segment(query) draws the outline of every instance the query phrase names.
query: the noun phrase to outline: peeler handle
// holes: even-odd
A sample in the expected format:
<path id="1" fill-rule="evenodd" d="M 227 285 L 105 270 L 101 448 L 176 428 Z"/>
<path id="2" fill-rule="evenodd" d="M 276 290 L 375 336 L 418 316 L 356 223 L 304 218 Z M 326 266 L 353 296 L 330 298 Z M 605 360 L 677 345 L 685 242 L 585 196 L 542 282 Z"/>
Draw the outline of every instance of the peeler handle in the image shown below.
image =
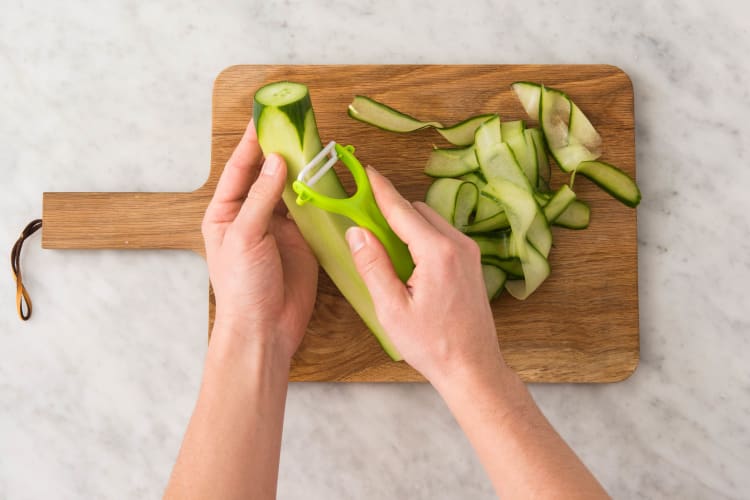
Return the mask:
<path id="1" fill-rule="evenodd" d="M 336 143 L 335 147 L 338 157 L 351 172 L 355 182 L 357 190 L 351 197 L 342 199 L 329 197 L 316 192 L 304 183 L 300 181 L 294 181 L 293 188 L 298 195 L 298 203 L 309 202 L 321 209 L 345 216 L 359 226 L 367 229 L 373 233 L 383 245 L 401 281 L 406 282 L 411 275 L 415 266 L 407 246 L 393 231 L 380 210 L 374 197 L 367 173 L 361 164 L 353 154 L 354 148 L 350 146 L 343 147 Z"/>
<path id="2" fill-rule="evenodd" d="M 390 258 L 396 272 L 402 282 L 406 282 L 411 275 L 415 266 L 407 246 L 394 232 L 383 215 L 376 201 L 366 172 L 361 164 L 348 149 L 344 154 L 340 156 L 342 161 L 351 171 L 357 186 L 357 191 L 351 198 L 352 203 L 357 206 L 350 217 L 356 224 L 369 230 L 376 236 L 383 245 Z"/>

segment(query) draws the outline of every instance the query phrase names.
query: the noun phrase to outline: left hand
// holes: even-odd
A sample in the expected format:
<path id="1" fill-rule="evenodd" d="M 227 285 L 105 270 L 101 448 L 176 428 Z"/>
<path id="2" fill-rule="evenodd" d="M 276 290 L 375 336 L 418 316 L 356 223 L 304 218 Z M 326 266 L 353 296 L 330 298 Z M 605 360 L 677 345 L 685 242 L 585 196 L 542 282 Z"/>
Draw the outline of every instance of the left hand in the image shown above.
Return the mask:
<path id="1" fill-rule="evenodd" d="M 256 173 L 263 160 L 254 125 L 251 121 L 238 145 L 225 167 L 204 217 L 202 227 L 210 277 L 216 298 L 215 335 L 238 335 L 251 342 L 279 347 L 284 355 L 291 359 L 303 337 L 312 312 L 317 286 L 318 266 L 317 261 L 294 222 L 285 216 L 285 208 L 280 201 L 286 178 L 286 164 L 281 156 L 274 154 L 267 157 L 260 171 Z"/>

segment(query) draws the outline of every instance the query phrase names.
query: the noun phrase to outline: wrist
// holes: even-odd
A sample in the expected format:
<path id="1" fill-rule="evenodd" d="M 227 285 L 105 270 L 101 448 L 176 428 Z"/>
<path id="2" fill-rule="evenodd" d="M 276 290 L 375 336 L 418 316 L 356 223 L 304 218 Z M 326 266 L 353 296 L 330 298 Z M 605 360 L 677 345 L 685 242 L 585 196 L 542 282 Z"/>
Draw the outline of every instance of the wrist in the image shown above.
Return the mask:
<path id="1" fill-rule="evenodd" d="M 262 315 L 258 315 L 241 312 L 237 312 L 238 307 L 222 307 L 217 304 L 211 336 L 212 338 L 216 335 L 229 335 L 242 337 L 254 340 L 258 339 L 265 340 L 264 337 L 269 337 L 275 327 L 275 322 L 264 319 Z"/>
<path id="2" fill-rule="evenodd" d="M 236 362 L 269 364 L 280 367 L 288 371 L 291 360 L 291 356 L 279 340 L 281 336 L 274 332 L 271 327 L 249 326 L 246 322 L 224 316 L 220 317 L 217 315 L 213 328 L 208 350 L 208 362 L 216 360 L 223 364 Z"/>
<path id="3" fill-rule="evenodd" d="M 477 427 L 481 428 L 488 423 L 500 433 L 509 425 L 520 422 L 524 425 L 534 422 L 538 411 L 526 387 L 514 371 L 505 365 L 489 371 L 469 370 L 444 382 L 443 385 L 435 386 L 456 420 L 471 439 Z"/>
<path id="4" fill-rule="evenodd" d="M 525 391 L 525 387 L 515 372 L 507 365 L 498 351 L 497 356 L 490 356 L 483 360 L 466 360 L 452 364 L 448 369 L 444 370 L 430 380 L 432 384 L 450 406 L 452 402 L 473 397 L 480 394 L 492 394 L 504 400 L 510 400 L 521 391 Z"/>
<path id="5" fill-rule="evenodd" d="M 491 378 L 505 377 L 513 373 L 504 360 L 498 348 L 471 353 L 457 352 L 448 359 L 444 359 L 431 370 L 428 377 L 430 383 L 440 390 L 442 388 L 449 389 L 453 386 L 462 387 L 469 383 L 476 384 Z"/>

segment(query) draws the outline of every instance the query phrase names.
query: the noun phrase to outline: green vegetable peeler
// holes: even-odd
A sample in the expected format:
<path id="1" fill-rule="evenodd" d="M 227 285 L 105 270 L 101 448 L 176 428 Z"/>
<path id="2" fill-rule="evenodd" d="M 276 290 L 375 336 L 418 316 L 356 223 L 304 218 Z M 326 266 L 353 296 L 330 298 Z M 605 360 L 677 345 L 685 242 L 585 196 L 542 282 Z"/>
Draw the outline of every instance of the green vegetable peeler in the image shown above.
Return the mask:
<path id="1" fill-rule="evenodd" d="M 308 202 L 317 207 L 326 211 L 342 215 L 350 219 L 356 224 L 371 231 L 383 245 L 401 281 L 406 282 L 414 270 L 414 264 L 407 246 L 391 229 L 376 203 L 366 171 L 354 155 L 354 146 L 342 146 L 331 140 L 300 172 L 292 187 L 297 194 L 296 204 L 303 205 Z M 352 173 L 356 186 L 356 192 L 348 198 L 333 198 L 316 192 L 312 187 L 339 159 Z M 328 159 L 321 167 L 320 164 L 328 155 Z"/>

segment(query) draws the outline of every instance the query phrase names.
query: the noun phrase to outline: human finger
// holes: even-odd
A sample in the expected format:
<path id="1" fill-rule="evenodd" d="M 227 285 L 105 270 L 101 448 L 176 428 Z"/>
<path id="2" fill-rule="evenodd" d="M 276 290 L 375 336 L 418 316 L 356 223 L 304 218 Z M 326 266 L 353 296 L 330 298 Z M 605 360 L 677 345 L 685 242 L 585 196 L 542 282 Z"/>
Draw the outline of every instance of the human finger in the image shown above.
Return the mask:
<path id="1" fill-rule="evenodd" d="M 405 242 L 411 251 L 428 248 L 431 243 L 440 235 L 439 231 L 424 218 L 421 214 L 416 211 L 410 202 L 403 198 L 390 181 L 371 167 L 367 167 L 367 172 L 377 204 L 388 223 L 401 240 Z"/>
<path id="2" fill-rule="evenodd" d="M 262 159 L 262 155 L 253 121 L 251 119 L 241 139 L 226 164 L 218 182 L 213 196 L 206 212 L 206 221 L 219 223 L 232 221 L 237 214 L 253 182 L 256 170 Z"/>
<path id="3" fill-rule="evenodd" d="M 273 213 L 283 191 L 286 178 L 286 165 L 282 157 L 277 154 L 269 154 L 264 163 L 257 179 L 252 185 L 233 224 L 244 237 L 252 241 L 258 241 L 266 234 Z"/>
<path id="4" fill-rule="evenodd" d="M 420 213 L 425 219 L 444 235 L 456 241 L 463 241 L 467 237 L 452 225 L 433 209 L 430 206 L 423 202 L 415 202 L 413 205 L 416 211 Z"/>
<path id="5" fill-rule="evenodd" d="M 378 239 L 367 230 L 353 225 L 345 232 L 355 266 L 369 290 L 376 309 L 381 311 L 390 304 L 394 303 L 398 306 L 404 307 L 410 293 L 398 277 L 391 261 L 385 249 Z"/>

